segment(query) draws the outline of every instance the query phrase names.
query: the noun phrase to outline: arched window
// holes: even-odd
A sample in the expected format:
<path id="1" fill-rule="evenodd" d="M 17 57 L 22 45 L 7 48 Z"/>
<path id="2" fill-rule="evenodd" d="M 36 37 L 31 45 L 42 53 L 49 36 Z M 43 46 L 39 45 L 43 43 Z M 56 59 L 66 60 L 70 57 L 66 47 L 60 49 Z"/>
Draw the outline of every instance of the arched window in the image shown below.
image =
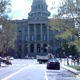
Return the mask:
<path id="1" fill-rule="evenodd" d="M 38 5 L 38 9 L 40 9 L 40 5 Z"/>
<path id="2" fill-rule="evenodd" d="M 34 44 L 31 44 L 30 46 L 31 52 L 34 52 Z"/>
<path id="3" fill-rule="evenodd" d="M 39 54 L 40 50 L 40 44 L 37 44 L 37 51 Z"/>
<path id="4" fill-rule="evenodd" d="M 43 47 L 44 52 L 47 52 L 47 44 L 44 44 Z"/>

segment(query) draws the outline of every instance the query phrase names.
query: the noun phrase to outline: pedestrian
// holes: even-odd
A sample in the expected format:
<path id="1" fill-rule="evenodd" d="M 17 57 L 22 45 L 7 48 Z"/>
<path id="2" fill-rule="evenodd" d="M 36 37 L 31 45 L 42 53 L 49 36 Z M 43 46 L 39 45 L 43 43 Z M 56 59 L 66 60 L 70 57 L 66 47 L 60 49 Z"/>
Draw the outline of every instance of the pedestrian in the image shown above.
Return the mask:
<path id="1" fill-rule="evenodd" d="M 77 58 L 77 63 L 79 66 L 79 58 Z"/>
<path id="2" fill-rule="evenodd" d="M 69 65 L 69 59 L 67 55 L 67 65 Z"/>

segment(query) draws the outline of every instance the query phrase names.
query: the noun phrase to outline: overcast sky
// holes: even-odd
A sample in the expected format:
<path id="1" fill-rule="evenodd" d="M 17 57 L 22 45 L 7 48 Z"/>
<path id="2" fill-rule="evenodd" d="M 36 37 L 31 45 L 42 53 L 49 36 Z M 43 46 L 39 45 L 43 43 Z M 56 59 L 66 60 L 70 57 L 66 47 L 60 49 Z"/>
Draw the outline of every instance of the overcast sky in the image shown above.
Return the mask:
<path id="1" fill-rule="evenodd" d="M 11 4 L 12 4 L 11 8 L 11 12 L 10 15 L 12 18 L 13 19 L 27 19 L 28 18 L 28 14 L 31 10 L 32 1 L 34 0 L 11 0 Z M 57 13 L 57 12 L 56 8 L 55 10 L 51 10 L 52 4 L 54 2 L 55 2 L 55 6 L 58 6 L 58 4 L 60 0 L 46 0 L 47 6 L 48 4 L 48 9 L 51 13 L 51 16 L 56 13 Z"/>

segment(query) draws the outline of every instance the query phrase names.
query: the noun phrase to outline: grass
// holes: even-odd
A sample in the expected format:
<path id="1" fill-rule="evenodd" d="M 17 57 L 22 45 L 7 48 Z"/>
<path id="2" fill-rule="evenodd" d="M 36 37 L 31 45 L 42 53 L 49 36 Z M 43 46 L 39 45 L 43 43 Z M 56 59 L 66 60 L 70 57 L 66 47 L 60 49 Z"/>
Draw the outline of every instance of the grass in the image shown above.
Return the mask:
<path id="1" fill-rule="evenodd" d="M 80 66 L 67 66 L 73 68 L 80 71 Z"/>

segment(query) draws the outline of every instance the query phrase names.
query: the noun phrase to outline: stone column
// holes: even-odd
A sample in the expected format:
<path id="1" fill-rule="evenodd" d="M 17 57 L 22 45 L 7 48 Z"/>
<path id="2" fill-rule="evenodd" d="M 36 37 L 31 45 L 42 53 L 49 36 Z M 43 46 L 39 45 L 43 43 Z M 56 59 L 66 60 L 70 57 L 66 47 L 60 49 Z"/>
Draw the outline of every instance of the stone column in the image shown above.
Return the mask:
<path id="1" fill-rule="evenodd" d="M 43 36 L 42 31 L 43 31 L 42 27 L 42 23 L 40 26 L 40 30 L 41 34 L 40 33 L 41 37 L 41 42 L 43 40 Z"/>
<path id="2" fill-rule="evenodd" d="M 48 46 L 47 52 L 49 52 L 49 45 L 50 47 L 49 38 L 49 26 L 47 24 L 47 48 Z"/>
<path id="3" fill-rule="evenodd" d="M 22 37 L 21 35 L 22 39 L 22 51 L 21 55 L 23 59 L 24 57 L 24 43 L 25 45 L 24 40 L 24 31 L 25 33 L 24 29 L 25 30 L 23 26 L 22 28 Z"/>
<path id="4" fill-rule="evenodd" d="M 30 43 L 28 43 L 28 56 L 30 52 Z"/>
<path id="5" fill-rule="evenodd" d="M 30 41 L 30 27 L 28 23 L 28 41 Z"/>
<path id="6" fill-rule="evenodd" d="M 35 42 L 34 47 L 34 51 L 36 54 L 37 50 L 37 44 Z"/>
<path id="7" fill-rule="evenodd" d="M 23 59 L 24 57 L 24 43 L 23 41 L 22 48 L 22 55 L 21 53 Z"/>
<path id="8" fill-rule="evenodd" d="M 41 54 L 43 52 L 42 47 L 41 49 Z M 42 46 L 43 48 L 43 43 L 41 43 L 41 48 Z"/>
<path id="9" fill-rule="evenodd" d="M 27 43 L 28 47 L 28 55 L 30 52 L 30 42 L 29 44 L 30 38 L 30 27 L 28 23 L 28 39 Z"/>
<path id="10" fill-rule="evenodd" d="M 47 40 L 49 43 L 49 26 L 47 26 Z"/>
<path id="11" fill-rule="evenodd" d="M 34 38 L 36 42 L 36 24 L 34 24 Z"/>

